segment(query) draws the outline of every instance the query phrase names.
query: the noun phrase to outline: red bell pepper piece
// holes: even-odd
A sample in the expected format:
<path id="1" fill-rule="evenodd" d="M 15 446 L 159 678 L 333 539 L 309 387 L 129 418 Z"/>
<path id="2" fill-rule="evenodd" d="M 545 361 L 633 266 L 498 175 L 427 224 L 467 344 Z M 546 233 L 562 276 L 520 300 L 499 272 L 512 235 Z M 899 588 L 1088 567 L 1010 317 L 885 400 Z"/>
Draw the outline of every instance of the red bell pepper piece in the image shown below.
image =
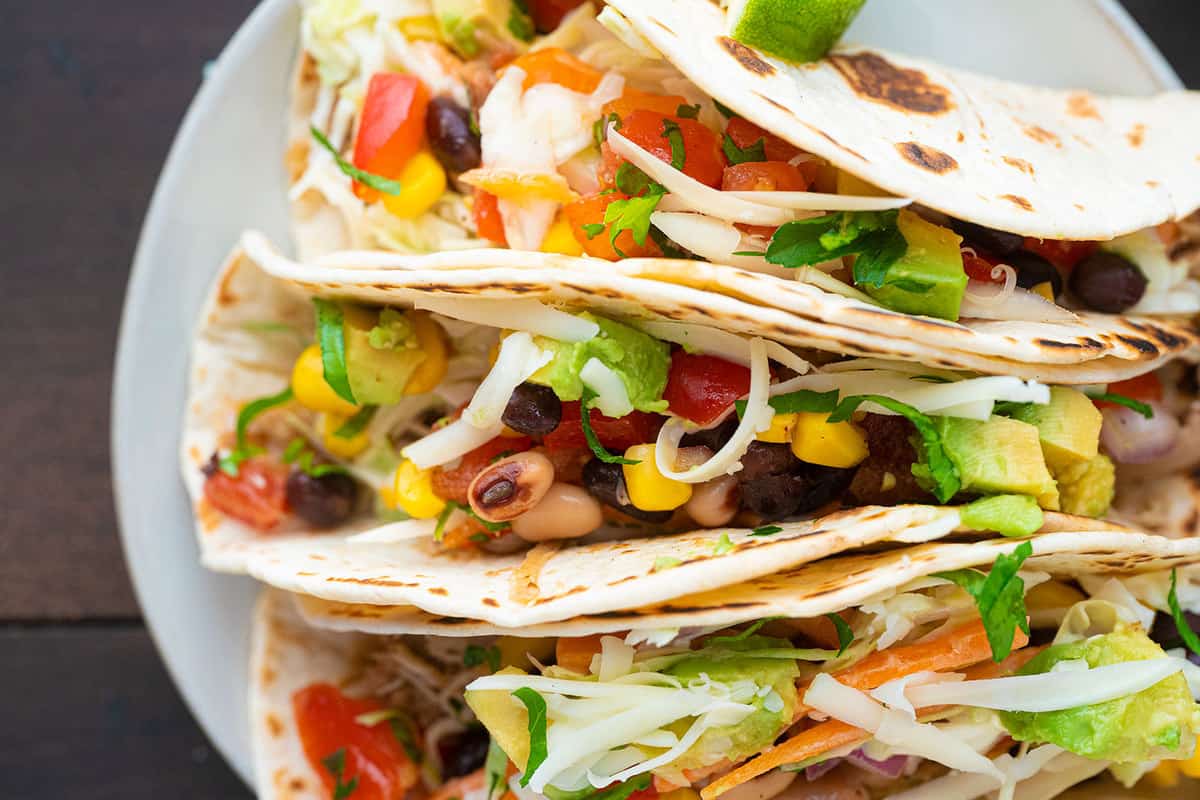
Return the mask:
<path id="1" fill-rule="evenodd" d="M 413 75 L 381 72 L 372 75 L 364 102 L 353 154 L 353 165 L 362 170 L 389 179 L 396 179 L 407 162 L 418 152 L 424 135 L 429 92 L 419 80 Z M 355 181 L 353 188 L 357 196 L 368 202 L 378 199 L 378 192 Z"/>

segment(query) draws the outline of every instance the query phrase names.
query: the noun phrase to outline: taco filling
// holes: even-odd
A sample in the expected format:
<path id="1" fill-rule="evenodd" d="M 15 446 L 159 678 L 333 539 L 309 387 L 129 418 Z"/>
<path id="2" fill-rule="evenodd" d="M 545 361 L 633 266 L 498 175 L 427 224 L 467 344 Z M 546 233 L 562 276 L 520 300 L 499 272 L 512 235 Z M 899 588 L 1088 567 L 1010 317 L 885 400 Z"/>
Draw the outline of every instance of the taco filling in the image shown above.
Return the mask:
<path id="1" fill-rule="evenodd" d="M 338 688 L 326 682 L 305 686 L 292 695 L 293 712 L 309 763 L 331 792 L 355 780 L 368 797 L 427 792 L 438 798 L 605 798 L 834 797 L 973 798 L 986 796 L 1049 797 L 1106 770 L 1127 786 L 1151 772 L 1192 771 L 1200 710 L 1194 698 L 1198 668 L 1175 647 L 1176 624 L 1152 625 L 1155 612 L 1136 600 L 1121 580 L 1090 576 L 1079 582 L 1022 567 L 1028 544 L 998 558 L 988 570 L 963 569 L 927 575 L 817 619 L 769 618 L 739 625 L 625 632 L 576 638 L 366 636 L 352 676 Z"/>
<path id="2" fill-rule="evenodd" d="M 1200 311 L 1200 286 L 1189 275 L 1200 236 L 1195 220 L 1166 224 L 1102 242 L 1034 238 L 959 220 L 893 196 L 745 118 L 702 91 L 666 60 L 611 6 L 597 15 L 590 3 L 442 2 L 407 4 L 388 13 L 354 0 L 314 0 L 304 3 L 302 77 L 317 85 L 288 155 L 301 251 L 379 247 L 413 254 L 494 246 L 611 260 L 641 257 L 699 259 L 812 284 L 825 291 L 908 314 L 955 320 L 962 318 L 1050 322 L 1076 320 L 1073 310 L 1180 314 Z"/>

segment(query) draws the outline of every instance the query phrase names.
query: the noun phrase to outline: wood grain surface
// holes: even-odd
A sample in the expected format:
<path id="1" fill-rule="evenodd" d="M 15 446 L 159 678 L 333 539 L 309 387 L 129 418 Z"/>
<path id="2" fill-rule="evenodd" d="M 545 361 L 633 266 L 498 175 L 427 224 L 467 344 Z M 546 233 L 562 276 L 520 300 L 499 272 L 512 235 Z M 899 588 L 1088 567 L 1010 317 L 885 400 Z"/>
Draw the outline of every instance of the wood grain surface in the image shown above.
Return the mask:
<path id="1" fill-rule="evenodd" d="M 0 505 L 0 798 L 239 798 L 250 796 L 207 744 L 178 699 L 144 631 L 122 562 L 109 485 L 108 416 L 113 349 L 127 273 L 144 211 L 167 148 L 208 63 L 254 6 L 250 0 L 122 0 L 105 3 L 41 0 L 0 5 L 0 118 L 3 141 L 0 187 L 0 283 L 8 301 L 0 319 L 0 360 L 6 380 L 0 392 L 0 469 L 5 493 Z M 1200 5 L 1191 0 L 1130 0 L 1127 5 L 1190 86 L 1200 86 Z"/>

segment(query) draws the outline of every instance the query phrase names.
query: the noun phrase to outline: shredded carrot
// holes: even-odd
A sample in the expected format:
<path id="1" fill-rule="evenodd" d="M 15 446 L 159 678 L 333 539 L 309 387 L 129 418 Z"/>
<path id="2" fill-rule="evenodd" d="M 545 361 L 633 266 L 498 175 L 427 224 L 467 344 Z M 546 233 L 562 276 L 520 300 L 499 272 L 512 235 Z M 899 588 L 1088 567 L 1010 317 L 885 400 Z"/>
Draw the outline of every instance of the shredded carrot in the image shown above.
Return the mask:
<path id="1" fill-rule="evenodd" d="M 800 762 L 837 748 L 866 741 L 871 736 L 866 731 L 838 720 L 831 719 L 807 729 L 716 780 L 701 790 L 701 799 L 710 800 L 781 765 Z"/>
<path id="2" fill-rule="evenodd" d="M 1013 675 L 1043 650 L 1046 645 L 1018 650 L 999 663 L 988 660 L 975 665 L 964 671 L 965 680 L 979 680 L 1005 677 Z"/>

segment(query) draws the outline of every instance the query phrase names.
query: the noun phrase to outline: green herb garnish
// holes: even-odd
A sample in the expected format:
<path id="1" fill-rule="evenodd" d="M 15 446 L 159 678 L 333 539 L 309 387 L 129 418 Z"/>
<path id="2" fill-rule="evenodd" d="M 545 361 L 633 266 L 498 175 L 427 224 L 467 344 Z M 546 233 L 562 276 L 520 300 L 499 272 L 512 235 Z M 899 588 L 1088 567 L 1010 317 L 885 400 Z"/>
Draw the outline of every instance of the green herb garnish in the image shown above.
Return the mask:
<path id="1" fill-rule="evenodd" d="M 603 232 L 606 226 L 601 223 L 589 223 L 581 226 L 587 237 L 590 240 Z"/>
<path id="2" fill-rule="evenodd" d="M 832 622 L 836 629 L 839 643 L 839 648 L 837 652 L 837 656 L 842 656 L 853 641 L 854 637 L 853 631 L 850 627 L 839 614 L 831 612 L 823 615 Z"/>
<path id="3" fill-rule="evenodd" d="M 345 439 L 351 439 L 361 433 L 369 423 L 377 411 L 378 406 L 368 405 L 363 407 L 338 428 L 334 433 L 334 437 Z"/>
<path id="4" fill-rule="evenodd" d="M 604 222 L 609 228 L 609 237 L 611 245 L 619 257 L 626 257 L 616 243 L 616 238 L 622 231 L 629 230 L 635 242 L 639 247 L 644 245 L 650 229 L 650 218 L 662 197 L 664 192 L 650 190 L 643 196 L 617 200 L 609 204 L 605 211 Z"/>
<path id="5" fill-rule="evenodd" d="M 697 119 L 700 111 L 700 104 L 699 103 L 693 105 L 681 104 L 677 107 L 676 116 L 689 119 Z"/>
<path id="6" fill-rule="evenodd" d="M 649 788 L 652 778 L 650 773 L 643 773 L 617 785 L 600 790 L 588 796 L 585 800 L 626 800 L 634 793 Z"/>
<path id="7" fill-rule="evenodd" d="M 666 556 L 658 556 L 655 560 L 652 571 L 657 572 L 673 568 L 681 564 L 682 560 L 676 557 Z"/>
<path id="8" fill-rule="evenodd" d="M 528 687 L 521 687 L 511 693 L 527 708 L 528 717 L 529 755 L 520 780 L 521 787 L 527 786 L 530 778 L 547 757 L 547 707 L 544 698 L 536 691 Z"/>
<path id="9" fill-rule="evenodd" d="M 509 758 L 493 738 L 490 740 L 484 767 L 488 790 L 486 800 L 495 800 L 502 793 L 501 789 L 505 783 Z"/>
<path id="10" fill-rule="evenodd" d="M 320 145 L 332 155 L 340 171 L 347 176 L 363 185 L 387 195 L 399 195 L 402 189 L 401 183 L 360 169 L 343 159 L 331 142 L 314 126 L 310 126 L 310 132 Z"/>
<path id="11" fill-rule="evenodd" d="M 744 148 L 739 147 L 729 134 L 725 133 L 723 138 L 722 149 L 731 165 L 735 165 L 750 162 L 763 162 L 767 160 L 765 153 L 765 137 L 761 138 Z"/>
<path id="12" fill-rule="evenodd" d="M 439 542 L 443 541 L 445 534 L 445 528 L 448 520 L 453 512 L 459 505 L 453 501 L 447 501 L 445 506 L 438 516 L 436 525 L 433 534 L 434 541 Z"/>
<path id="13" fill-rule="evenodd" d="M 735 545 L 731 540 L 727 532 L 723 532 L 713 549 L 713 556 L 719 556 L 735 550 Z"/>
<path id="14" fill-rule="evenodd" d="M 247 429 L 251 422 L 268 409 L 287 403 L 293 398 L 293 390 L 289 387 L 278 394 L 256 399 L 246 404 L 240 409 L 236 423 L 236 447 L 230 454 L 219 459 L 219 466 L 222 471 L 233 477 L 238 476 L 240 464 L 250 458 L 263 452 L 262 448 L 250 444 L 247 440 Z"/>
<path id="15" fill-rule="evenodd" d="M 972 596 L 980 613 L 995 662 L 1003 661 L 1011 652 L 1016 629 L 1020 628 L 1027 636 L 1030 631 L 1024 596 L 1024 582 L 1017 574 L 1022 564 L 1032 553 L 1032 544 L 1026 540 L 1009 554 L 997 556 L 992 568 L 986 575 L 973 568 L 934 573 L 934 577 L 946 579 L 958 585 Z"/>
<path id="16" fill-rule="evenodd" d="M 647 191 L 665 192 L 665 189 L 654 181 L 643 171 L 629 162 L 623 162 L 618 168 L 614 177 L 614 183 L 619 191 L 631 197 L 638 196 Z"/>
<path id="17" fill-rule="evenodd" d="M 346 365 L 343 323 L 343 312 L 337 303 L 314 296 L 313 300 L 317 319 L 317 337 L 322 357 L 324 379 L 339 397 L 353 404 L 358 405 L 350 385 Z"/>
<path id="18" fill-rule="evenodd" d="M 507 28 L 512 35 L 519 40 L 525 42 L 532 41 L 536 33 L 534 25 L 529 13 L 526 0 L 513 0 L 507 22 Z"/>
<path id="19" fill-rule="evenodd" d="M 778 525 L 766 525 L 753 529 L 749 535 L 752 536 L 760 537 L 773 535 L 782 531 L 782 527 Z"/>
<path id="20" fill-rule="evenodd" d="M 683 170 L 686 162 L 686 154 L 681 130 L 678 124 L 672 120 L 664 118 L 661 136 L 668 140 L 671 152 L 670 165 L 677 170 Z"/>
<path id="21" fill-rule="evenodd" d="M 784 618 L 781 616 L 771 616 L 765 618 L 759 619 L 736 634 L 709 637 L 704 640 L 703 647 L 709 647 L 741 642 L 747 639 L 763 627 L 770 622 Z"/>
<path id="22" fill-rule="evenodd" d="M 602 116 L 593 124 L 593 136 L 596 147 L 600 148 L 606 140 L 606 128 L 611 124 L 615 130 L 619 130 L 622 126 L 622 122 L 619 116 L 614 112 L 610 112 L 608 115 Z"/>
<path id="23" fill-rule="evenodd" d="M 467 646 L 464 653 L 463 662 L 465 666 L 470 667 L 480 666 L 486 663 L 493 673 L 499 670 L 501 657 L 498 646 L 484 647 L 472 644 Z"/>
<path id="24" fill-rule="evenodd" d="M 599 440 L 593 429 L 590 419 L 590 405 L 597 395 L 595 391 L 588 386 L 584 386 L 581 397 L 580 416 L 581 426 L 588 445 L 595 457 L 605 463 L 627 465 L 635 465 L 641 463 L 640 460 L 632 460 L 610 453 Z"/>
<path id="25" fill-rule="evenodd" d="M 714 98 L 712 101 L 716 110 L 727 119 L 738 117 L 740 117 L 740 115 Z"/>
<path id="26" fill-rule="evenodd" d="M 888 270 L 905 254 L 907 243 L 897 225 L 897 210 L 876 212 L 840 212 L 810 219 L 789 222 L 779 227 L 773 236 L 765 255 L 766 261 L 791 268 L 815 264 L 849 255 L 855 255 L 853 274 L 855 284 L 875 288 L 888 284 Z M 906 281 L 904 288 L 910 291 L 925 291 L 927 286 L 909 286 L 913 281 Z"/>
<path id="27" fill-rule="evenodd" d="M 1167 599 L 1170 611 L 1178 632 L 1184 644 L 1195 654 L 1200 655 L 1200 637 L 1192 630 L 1180 605 L 1177 595 L 1177 570 L 1173 568 L 1171 573 L 1170 586 Z"/>
<path id="28" fill-rule="evenodd" d="M 333 753 L 321 759 L 322 766 L 333 776 L 335 783 L 333 800 L 343 800 L 348 797 L 356 790 L 358 783 L 358 775 L 344 783 L 345 759 L 345 748 L 340 748 Z"/>
<path id="29" fill-rule="evenodd" d="M 1094 401 L 1106 402 L 1126 407 L 1141 415 L 1147 419 L 1153 418 L 1154 412 L 1153 407 L 1145 403 L 1122 394 L 1109 392 L 1101 393 L 1087 393 L 1087 396 Z"/>

